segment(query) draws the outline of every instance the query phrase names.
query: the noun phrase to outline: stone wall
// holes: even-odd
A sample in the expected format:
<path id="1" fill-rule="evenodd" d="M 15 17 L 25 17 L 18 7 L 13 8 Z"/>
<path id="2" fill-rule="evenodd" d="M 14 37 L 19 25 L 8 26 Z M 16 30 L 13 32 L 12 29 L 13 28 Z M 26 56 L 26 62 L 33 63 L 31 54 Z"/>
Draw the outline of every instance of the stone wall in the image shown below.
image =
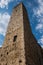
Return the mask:
<path id="1" fill-rule="evenodd" d="M 1 50 L 0 51 L 1 52 L 0 55 L 0 64 L 3 65 L 25 65 L 25 57 L 24 44 L 24 36 L 23 23 L 23 15 L 22 4 L 19 4 L 18 6 L 13 9 L 13 12 L 10 20 L 6 34 L 6 36 L 4 42 L 4 43 Z"/>
<path id="2" fill-rule="evenodd" d="M 25 7 L 21 2 L 18 6 L 17 4 L 17 7 L 14 8 L 12 14 L 8 27 L 6 34 L 6 35 L 3 46 L 2 47 L 1 49 L 0 47 L 0 65 L 43 65 L 42 61 L 43 63 L 42 59 L 41 50 L 41 48 L 37 43 L 37 42 L 33 34 L 32 35 L 30 24 L 28 19 L 27 12 Z"/>
<path id="3" fill-rule="evenodd" d="M 33 34 L 32 33 L 31 29 L 30 24 L 27 13 L 26 9 L 23 5 L 23 17 L 24 29 L 24 38 L 25 46 L 25 50 L 26 62 L 27 65 L 43 65 L 42 57 L 41 52 L 41 48 L 39 44 L 37 42 Z"/>

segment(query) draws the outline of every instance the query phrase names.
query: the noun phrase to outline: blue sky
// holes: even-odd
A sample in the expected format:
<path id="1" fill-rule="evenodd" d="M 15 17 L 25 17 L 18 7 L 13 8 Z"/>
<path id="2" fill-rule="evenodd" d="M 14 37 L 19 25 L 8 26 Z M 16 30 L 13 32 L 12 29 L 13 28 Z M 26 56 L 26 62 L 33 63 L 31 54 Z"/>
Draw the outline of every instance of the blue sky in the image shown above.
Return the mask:
<path id="1" fill-rule="evenodd" d="M 38 1 L 34 0 L 0 0 L 0 48 L 2 46 L 6 33 L 8 24 L 10 20 L 11 15 L 13 8 L 14 7 L 18 5 L 16 4 L 20 4 L 18 3 L 23 2 L 27 10 L 29 19 L 30 19 L 30 23 L 32 30 L 32 31 L 34 35 L 37 40 L 37 41 L 41 46 L 43 49 L 43 0 L 36 0 Z"/>

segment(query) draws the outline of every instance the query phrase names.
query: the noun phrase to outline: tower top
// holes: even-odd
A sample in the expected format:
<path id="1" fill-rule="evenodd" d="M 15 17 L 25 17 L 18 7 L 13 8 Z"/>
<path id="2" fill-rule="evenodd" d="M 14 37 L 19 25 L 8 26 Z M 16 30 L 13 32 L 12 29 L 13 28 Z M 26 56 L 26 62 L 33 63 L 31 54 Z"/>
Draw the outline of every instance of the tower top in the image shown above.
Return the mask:
<path id="1" fill-rule="evenodd" d="M 19 5 L 23 5 L 24 6 L 23 2 L 21 2 L 14 7 L 15 8 L 19 6 Z"/>
<path id="2" fill-rule="evenodd" d="M 23 9 L 25 8 L 25 12 L 26 10 L 25 6 L 23 2 L 21 2 L 18 4 L 14 7 L 13 6 L 13 10 L 17 9 L 18 11 L 18 8 L 24 10 Z M 20 5 L 20 8 L 19 7 Z"/>

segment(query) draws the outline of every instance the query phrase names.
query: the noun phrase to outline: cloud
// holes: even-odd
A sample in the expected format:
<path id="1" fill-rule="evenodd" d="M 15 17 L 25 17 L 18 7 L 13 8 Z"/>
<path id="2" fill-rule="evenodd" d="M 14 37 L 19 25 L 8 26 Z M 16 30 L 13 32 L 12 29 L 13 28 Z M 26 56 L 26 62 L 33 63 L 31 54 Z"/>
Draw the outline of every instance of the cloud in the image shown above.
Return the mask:
<path id="1" fill-rule="evenodd" d="M 0 34 L 0 48 L 2 45 L 4 40 L 4 36 Z"/>
<path id="2" fill-rule="evenodd" d="M 43 48 L 43 45 L 40 46 Z"/>
<path id="3" fill-rule="evenodd" d="M 37 0 L 38 6 L 37 5 L 34 9 L 33 7 L 33 16 L 37 18 L 37 23 L 35 29 L 40 35 L 42 35 L 39 39 L 38 42 L 38 44 L 39 42 L 42 48 L 43 48 L 43 0 Z"/>
<path id="4" fill-rule="evenodd" d="M 0 38 L 0 47 L 2 47 L 3 41 L 4 40 Z"/>
<path id="5" fill-rule="evenodd" d="M 39 6 L 33 9 L 34 15 L 35 16 L 37 17 L 38 24 L 37 24 L 35 29 L 38 31 L 40 32 L 38 33 L 43 33 L 43 0 L 38 0 L 38 2 Z"/>
<path id="6" fill-rule="evenodd" d="M 0 45 L 1 48 L 3 46 L 1 45 Z"/>
<path id="7" fill-rule="evenodd" d="M 34 15 L 39 16 L 37 17 L 42 16 L 43 12 L 43 0 L 38 0 L 38 2 L 39 6 L 37 8 L 33 9 L 34 13 Z"/>
<path id="8" fill-rule="evenodd" d="M 43 23 L 38 23 L 36 26 L 36 30 L 40 33 L 43 33 Z"/>
<path id="9" fill-rule="evenodd" d="M 38 43 L 41 43 L 42 49 L 43 47 L 43 34 L 40 39 L 39 38 Z"/>
<path id="10" fill-rule="evenodd" d="M 43 24 L 39 23 L 38 25 L 37 23 L 36 30 L 41 29 L 43 28 Z"/>
<path id="11" fill-rule="evenodd" d="M 6 31 L 8 24 L 8 23 L 10 19 L 10 15 L 6 12 L 5 13 L 1 14 L 3 13 L 0 13 L 0 35 L 1 33 L 4 37 L 6 32 Z"/>
<path id="12" fill-rule="evenodd" d="M 4 7 L 8 8 L 8 4 L 14 0 L 0 0 L 0 8 L 6 8 Z"/>

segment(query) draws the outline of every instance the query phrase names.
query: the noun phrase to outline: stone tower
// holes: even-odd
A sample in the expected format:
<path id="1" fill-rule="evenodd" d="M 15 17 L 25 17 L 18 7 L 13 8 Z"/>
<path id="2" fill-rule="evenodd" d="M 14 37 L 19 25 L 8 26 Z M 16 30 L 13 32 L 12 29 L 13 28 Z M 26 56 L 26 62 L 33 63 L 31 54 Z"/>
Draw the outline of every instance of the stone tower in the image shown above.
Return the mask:
<path id="1" fill-rule="evenodd" d="M 41 48 L 37 43 L 37 42 L 34 36 L 31 31 L 30 24 L 28 18 L 26 9 L 24 5 L 22 4 L 24 3 L 21 3 L 13 9 L 13 12 L 10 20 L 6 34 L 6 35 L 3 46 L 2 47 L 1 49 L 0 47 L 0 65 L 43 65 L 42 62 Z"/>

